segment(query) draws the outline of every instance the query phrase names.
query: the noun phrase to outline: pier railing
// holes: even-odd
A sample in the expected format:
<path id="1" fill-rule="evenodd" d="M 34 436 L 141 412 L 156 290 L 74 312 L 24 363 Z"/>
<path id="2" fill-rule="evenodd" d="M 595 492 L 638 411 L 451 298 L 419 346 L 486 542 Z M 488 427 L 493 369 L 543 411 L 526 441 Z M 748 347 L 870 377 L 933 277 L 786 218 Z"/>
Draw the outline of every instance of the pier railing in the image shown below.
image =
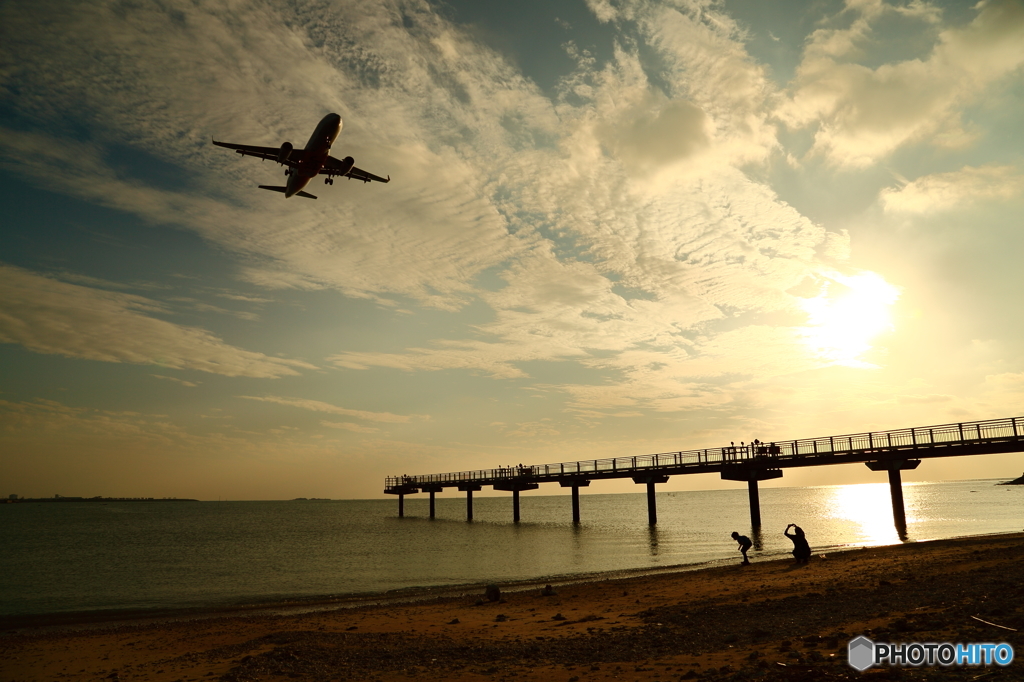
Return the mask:
<path id="1" fill-rule="evenodd" d="M 526 480 L 535 482 L 598 478 L 623 478 L 658 470 L 673 470 L 678 473 L 713 471 L 732 464 L 757 464 L 767 466 L 800 466 L 804 464 L 828 464 L 828 460 L 841 455 L 836 462 L 851 461 L 849 456 L 858 456 L 865 460 L 872 459 L 872 455 L 907 451 L 907 457 L 919 458 L 957 454 L 949 448 L 963 449 L 968 446 L 1002 442 L 1024 441 L 1024 417 L 1007 418 L 792 440 L 621 457 L 432 474 L 386 477 L 386 490 L 432 486 L 448 487 L 463 484 L 489 485 Z M 959 454 L 976 454 L 966 451 Z"/>

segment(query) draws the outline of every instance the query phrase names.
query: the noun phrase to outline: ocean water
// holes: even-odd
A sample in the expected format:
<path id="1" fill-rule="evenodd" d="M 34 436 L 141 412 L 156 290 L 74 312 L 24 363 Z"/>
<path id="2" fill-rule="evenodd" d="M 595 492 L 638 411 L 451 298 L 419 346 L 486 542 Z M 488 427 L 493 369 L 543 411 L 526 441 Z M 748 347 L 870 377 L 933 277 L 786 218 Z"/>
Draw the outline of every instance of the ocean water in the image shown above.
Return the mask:
<path id="1" fill-rule="evenodd" d="M 0 504 L 0 616 L 107 610 L 219 607 L 375 593 L 412 588 L 565 579 L 577 576 L 739 561 L 730 533 L 735 530 L 756 540 L 751 561 L 787 556 L 792 545 L 781 533 L 789 522 L 802 526 L 817 554 L 853 547 L 1018 531 L 1024 528 L 1024 486 L 997 486 L 994 480 L 903 484 L 909 533 L 903 541 L 894 527 L 887 484 L 761 489 L 762 531 L 751 536 L 746 490 L 658 493 L 658 526 L 647 525 L 646 494 L 581 495 L 581 525 L 571 524 L 571 495 L 521 496 L 521 524 L 512 524 L 511 497 L 474 498 L 474 522 L 466 523 L 464 494 L 438 495 L 436 520 L 428 519 L 427 495 L 406 498 L 406 518 L 397 519 L 397 500 L 230 502 L 91 502 Z"/>

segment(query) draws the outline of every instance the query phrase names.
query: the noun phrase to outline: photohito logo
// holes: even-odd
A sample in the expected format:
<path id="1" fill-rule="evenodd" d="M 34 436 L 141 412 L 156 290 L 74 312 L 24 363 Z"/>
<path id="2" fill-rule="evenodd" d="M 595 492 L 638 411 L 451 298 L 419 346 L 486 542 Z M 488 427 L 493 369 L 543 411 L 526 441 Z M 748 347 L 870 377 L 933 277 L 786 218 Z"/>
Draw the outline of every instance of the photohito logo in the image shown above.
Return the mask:
<path id="1" fill-rule="evenodd" d="M 861 635 L 848 643 L 848 663 L 859 672 L 876 665 L 905 666 L 939 665 L 943 666 L 962 665 L 992 665 L 1007 666 L 1013 661 L 1014 653 L 1012 646 L 1006 643 L 974 643 L 968 644 L 936 643 L 876 643 Z"/>

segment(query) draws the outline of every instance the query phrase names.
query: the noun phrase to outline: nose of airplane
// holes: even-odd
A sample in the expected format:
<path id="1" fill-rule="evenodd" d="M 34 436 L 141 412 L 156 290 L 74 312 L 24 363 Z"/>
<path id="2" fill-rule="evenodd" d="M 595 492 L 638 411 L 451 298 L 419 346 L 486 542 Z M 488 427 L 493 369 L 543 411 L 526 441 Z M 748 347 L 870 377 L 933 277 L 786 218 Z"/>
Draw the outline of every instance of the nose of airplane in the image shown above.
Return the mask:
<path id="1" fill-rule="evenodd" d="M 342 124 L 342 120 L 339 114 L 333 113 L 327 116 L 328 121 L 332 124 L 336 125 L 340 128 Z"/>

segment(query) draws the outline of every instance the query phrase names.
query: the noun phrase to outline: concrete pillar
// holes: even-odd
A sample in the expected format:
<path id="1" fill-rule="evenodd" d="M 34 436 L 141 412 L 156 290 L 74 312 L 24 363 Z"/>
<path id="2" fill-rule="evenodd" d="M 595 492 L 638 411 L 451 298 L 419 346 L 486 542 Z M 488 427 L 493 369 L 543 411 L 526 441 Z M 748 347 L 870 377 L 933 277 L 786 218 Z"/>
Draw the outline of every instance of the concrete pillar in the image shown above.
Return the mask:
<path id="1" fill-rule="evenodd" d="M 894 460 L 866 462 L 866 466 L 873 471 L 887 471 L 889 480 L 894 522 L 896 528 L 901 539 L 906 539 L 907 528 L 901 478 L 901 471 L 916 469 L 920 464 L 921 460 Z"/>
<path id="2" fill-rule="evenodd" d="M 579 495 L 579 487 L 589 487 L 590 480 L 577 476 L 559 479 L 559 483 L 562 488 L 567 487 L 571 488 L 572 498 L 572 506 L 573 524 L 578 526 L 580 522 Z"/>
<path id="3" fill-rule="evenodd" d="M 458 490 L 467 493 L 467 521 L 473 521 L 473 492 L 481 490 L 481 485 L 468 484 L 461 484 L 458 486 Z"/>
<path id="4" fill-rule="evenodd" d="M 758 481 L 755 479 L 748 481 L 748 495 L 750 511 L 751 527 L 753 529 L 760 528 L 761 524 L 761 518 L 759 504 L 759 498 Z"/>
<path id="5" fill-rule="evenodd" d="M 782 477 L 781 469 L 764 469 L 742 464 L 733 464 L 722 468 L 721 475 L 722 480 L 745 481 L 748 485 L 748 496 L 751 525 L 752 530 L 758 530 L 761 526 L 758 480 L 769 480 Z"/>
<path id="6" fill-rule="evenodd" d="M 426 485 L 421 487 L 421 492 L 425 492 L 429 493 L 429 518 L 433 520 L 436 516 L 436 510 L 435 495 L 439 492 L 443 492 L 443 487 L 436 485 Z"/>
<path id="7" fill-rule="evenodd" d="M 535 490 L 539 488 L 539 484 L 519 480 L 517 481 L 495 483 L 493 486 L 495 490 L 505 491 L 513 493 L 513 519 L 514 523 L 519 523 L 520 519 L 520 507 L 519 496 L 521 491 L 528 490 Z"/>
<path id="8" fill-rule="evenodd" d="M 902 530 L 904 533 L 906 528 L 906 521 L 904 501 L 901 483 L 901 474 L 899 469 L 890 469 L 888 472 L 894 521 L 898 531 Z"/>
<path id="9" fill-rule="evenodd" d="M 647 476 L 639 476 L 632 479 L 636 484 L 646 484 L 647 488 L 647 497 L 649 524 L 654 526 L 657 522 L 657 514 L 655 496 L 655 485 L 661 483 L 665 483 L 669 480 L 669 476 L 665 475 L 651 475 Z"/>
<path id="10" fill-rule="evenodd" d="M 407 483 L 398 484 L 396 481 L 396 484 L 385 488 L 384 493 L 398 496 L 398 518 L 404 518 L 404 498 L 406 494 L 415 494 L 419 492 L 419 488 Z"/>
<path id="11" fill-rule="evenodd" d="M 647 481 L 647 500 L 649 523 L 651 526 L 656 525 L 657 521 L 657 515 L 655 493 L 655 483 L 651 481 Z"/>

